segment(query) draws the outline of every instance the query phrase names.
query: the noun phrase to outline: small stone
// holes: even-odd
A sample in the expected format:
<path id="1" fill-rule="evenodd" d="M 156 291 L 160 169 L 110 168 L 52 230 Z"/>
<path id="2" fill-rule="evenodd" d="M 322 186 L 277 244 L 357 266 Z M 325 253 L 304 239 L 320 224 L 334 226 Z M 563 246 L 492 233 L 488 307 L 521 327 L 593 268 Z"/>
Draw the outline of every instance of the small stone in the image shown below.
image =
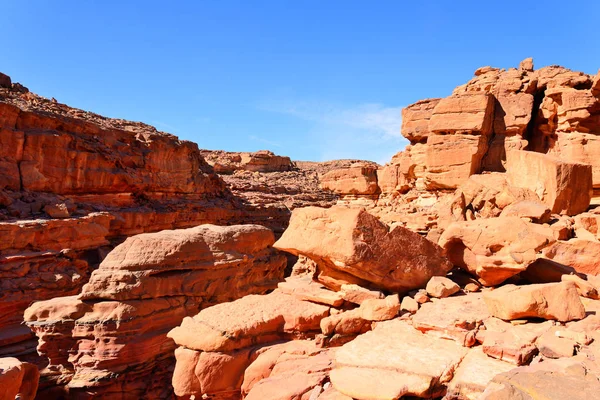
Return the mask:
<path id="1" fill-rule="evenodd" d="M 383 321 L 392 319 L 396 317 L 400 309 L 400 304 L 398 295 L 391 295 L 383 299 L 372 299 L 366 300 L 361 304 L 360 308 L 363 318 L 370 321 Z"/>
<path id="2" fill-rule="evenodd" d="M 49 204 L 44 207 L 44 212 L 46 212 L 50 217 L 55 218 L 66 218 L 70 217 L 70 213 L 69 212 L 66 204 L 64 203 L 59 203 L 57 204 Z"/>
<path id="3" fill-rule="evenodd" d="M 419 308 L 419 303 L 415 300 L 409 296 L 405 296 L 402 300 L 400 307 L 400 310 L 410 312 L 408 313 L 413 314 L 417 312 Z"/>
<path id="4" fill-rule="evenodd" d="M 445 277 L 438 276 L 434 276 L 428 281 L 426 288 L 427 293 L 432 297 L 441 298 L 449 297 L 459 291 L 460 289 L 459 285 L 449 279 Z"/>

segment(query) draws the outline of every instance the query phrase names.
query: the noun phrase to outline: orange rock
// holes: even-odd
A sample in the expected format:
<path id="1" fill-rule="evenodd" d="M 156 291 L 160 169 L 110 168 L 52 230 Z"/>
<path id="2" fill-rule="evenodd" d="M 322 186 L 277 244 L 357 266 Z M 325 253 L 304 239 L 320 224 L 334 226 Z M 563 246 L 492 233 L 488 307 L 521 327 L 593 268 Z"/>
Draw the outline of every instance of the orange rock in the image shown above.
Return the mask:
<path id="1" fill-rule="evenodd" d="M 398 295 L 390 295 L 383 299 L 368 299 L 361 303 L 359 309 L 362 316 L 365 320 L 374 321 L 383 321 L 395 318 L 400 310 L 400 301 Z"/>
<path id="2" fill-rule="evenodd" d="M 426 286 L 426 290 L 430 296 L 438 298 L 443 298 L 448 297 L 454 294 L 460 290 L 460 286 L 448 278 L 439 276 L 435 276 L 430 279 Z"/>
<path id="3" fill-rule="evenodd" d="M 446 396 L 449 398 L 456 398 L 468 400 L 476 400 L 484 391 L 490 381 L 498 374 L 512 370 L 514 366 L 508 363 L 488 357 L 479 346 L 469 351 L 458 367 L 454 374 L 452 381 L 448 384 L 448 388 Z"/>
<path id="4" fill-rule="evenodd" d="M 377 168 L 370 166 L 357 166 L 349 168 L 333 170 L 320 177 L 321 187 L 326 190 L 330 190 L 336 193 L 344 195 L 352 194 L 357 195 L 375 195 L 379 190 L 377 183 Z"/>
<path id="5" fill-rule="evenodd" d="M 37 367 L 27 362 L 22 362 L 15 358 L 7 357 L 9 358 L 0 358 L 0 400 L 12 400 L 16 399 L 25 400 L 33 400 L 36 395 L 39 379 L 39 373 Z"/>
<path id="6" fill-rule="evenodd" d="M 467 180 L 472 175 L 480 172 L 482 160 L 486 152 L 487 148 L 488 140 L 485 136 L 464 134 L 465 135 L 438 135 L 430 136 L 427 141 L 427 146 L 425 151 L 426 157 L 425 161 L 426 171 L 424 175 L 428 189 L 454 189 Z"/>
<path id="7" fill-rule="evenodd" d="M 600 243 L 592 241 L 577 239 L 572 239 L 567 241 L 557 241 L 543 251 L 544 256 L 553 261 L 572 268 L 577 272 L 594 275 L 600 275 L 600 265 L 598 262 L 600 255 Z"/>
<path id="8" fill-rule="evenodd" d="M 466 94 L 456 95 L 441 99 L 434 108 L 432 115 L 429 121 L 429 129 L 435 133 L 447 133 L 462 132 L 479 133 L 483 135 L 489 134 L 492 128 L 494 101 L 493 97 L 487 93 L 479 93 L 475 94 Z"/>
<path id="9" fill-rule="evenodd" d="M 413 317 L 413 326 L 420 331 L 446 339 L 451 339 L 463 346 L 470 347 L 476 343 L 475 339 L 478 331 L 483 324 L 483 321 L 489 317 L 489 313 L 482 299 L 482 294 L 470 294 L 463 296 L 458 296 L 441 299 L 437 301 L 422 304 L 420 308 Z"/>
<path id="10" fill-rule="evenodd" d="M 579 297 L 575 284 L 571 282 L 536 284 L 523 286 L 507 285 L 492 291 L 484 292 L 484 299 L 491 315 L 506 320 L 511 320 L 525 318 L 540 318 L 556 320 L 564 322 L 585 318 L 585 309 Z"/>
<path id="11" fill-rule="evenodd" d="M 590 203 L 592 192 L 592 166 L 565 161 L 551 156 L 533 152 L 523 151 L 512 151 L 507 154 L 507 167 L 509 182 L 515 187 L 530 188 L 535 191 L 542 201 L 550 207 L 553 213 L 573 215 L 586 211 Z"/>
<path id="12" fill-rule="evenodd" d="M 322 319 L 329 315 L 329 307 L 300 300 L 292 296 L 276 291 L 264 296 L 256 295 L 250 295 L 231 303 L 225 303 L 206 308 L 192 318 L 188 317 L 183 320 L 180 326 L 171 330 L 168 335 L 180 346 L 199 351 L 230 351 L 247 347 L 257 344 L 275 341 L 289 334 L 319 330 L 319 324 Z"/>
<path id="13" fill-rule="evenodd" d="M 249 366 L 244 375 L 242 390 L 245 399 L 254 400 L 270 399 L 277 400 L 309 399 L 320 394 L 322 390 L 322 385 L 326 380 L 329 372 L 333 366 L 333 357 L 331 351 L 316 348 L 313 342 L 300 341 L 276 345 L 260 354 L 254 363 Z"/>
<path id="14" fill-rule="evenodd" d="M 408 139 L 412 144 L 420 142 L 425 142 L 431 134 L 429 127 L 429 121 L 434 109 L 441 99 L 428 99 L 420 101 L 402 109 L 402 124 L 401 131 L 402 135 Z"/>
<path id="15" fill-rule="evenodd" d="M 540 398 L 551 400 L 573 399 L 590 400 L 600 389 L 600 382 L 595 374 L 579 362 L 571 359 L 550 360 L 530 366 L 520 367 L 498 375 L 491 381 L 479 400 L 508 400 L 531 397 L 529 393 L 534 393 Z"/>
<path id="16" fill-rule="evenodd" d="M 445 386 L 452 378 L 454 370 L 466 354 L 467 350 L 451 341 L 440 340 L 421 333 L 402 321 L 394 320 L 378 323 L 375 329 L 362 335 L 338 349 L 335 354 L 335 366 L 330 375 L 331 383 L 337 391 L 356 399 L 371 399 L 376 398 L 397 399 L 403 396 L 434 397 L 441 395 L 445 390 Z"/>
<path id="17" fill-rule="evenodd" d="M 514 325 L 496 318 L 492 317 L 485 320 L 485 330 L 480 330 L 477 335 L 478 341 L 482 342 L 482 349 L 484 353 L 490 357 L 502 360 L 517 365 L 522 365 L 529 364 L 531 360 L 538 352 L 535 342 L 542 334 L 550 329 L 553 325 L 553 321 L 545 321 L 541 323 L 536 323 L 530 322 L 523 325 Z"/>
<path id="18" fill-rule="evenodd" d="M 195 228 L 139 235 L 128 239 L 109 254 L 79 296 L 57 298 L 33 304 L 25 313 L 25 320 L 39 338 L 38 352 L 49 359 L 49 365 L 43 372 L 44 381 L 60 385 L 66 385 L 70 394 L 92 394 L 99 397 L 122 396 L 142 397 L 146 393 L 154 393 L 156 398 L 166 398 L 172 395 L 172 387 L 163 383 L 169 381 L 172 372 L 174 343 L 167 336 L 168 331 L 179 324 L 184 317 L 197 313 L 201 307 L 232 300 L 250 293 L 262 293 L 274 288 L 283 274 L 286 259 L 270 246 L 275 241 L 272 232 L 264 227 L 252 225 L 222 227 L 210 225 L 203 225 Z M 237 359 L 202 356 L 203 364 L 226 364 L 233 368 Z"/>
<path id="19" fill-rule="evenodd" d="M 548 206 L 538 201 L 524 200 L 509 205 L 503 209 L 500 215 L 502 217 L 506 217 L 515 216 L 528 219 L 536 223 L 546 223 L 550 220 L 551 212 Z"/>
<path id="20" fill-rule="evenodd" d="M 536 260 L 540 251 L 554 241 L 552 230 L 548 227 L 526 222 L 517 217 L 502 217 L 496 218 L 462 222 L 456 222 L 450 225 L 442 235 L 439 243 L 444 249 L 449 260 L 455 264 L 467 270 L 478 277 L 481 283 L 488 286 L 496 285 L 524 270 Z"/>
<path id="21" fill-rule="evenodd" d="M 351 283 L 395 291 L 405 291 L 424 286 L 431 276 L 445 274 L 452 266 L 441 256 L 441 250 L 438 246 L 417 234 L 401 227 L 396 227 L 390 231 L 388 227 L 363 209 L 336 207 L 325 209 L 309 207 L 294 210 L 289 227 L 281 238 L 275 243 L 274 247 L 296 255 L 301 254 L 311 258 L 318 263 L 318 279 L 327 286 L 339 290 L 342 284 Z"/>
<path id="22" fill-rule="evenodd" d="M 274 242 L 273 233 L 267 228 L 256 225 L 237 225 L 226 227 L 206 224 L 190 229 L 170 230 L 133 236 L 117 247 L 107 256 L 84 287 L 79 297 L 84 300 L 105 299 L 121 300 L 149 298 L 173 295 L 187 295 L 213 304 L 241 297 L 250 293 L 261 293 L 276 287 L 277 282 L 282 279 L 286 261 L 284 256 L 277 253 L 271 246 Z"/>

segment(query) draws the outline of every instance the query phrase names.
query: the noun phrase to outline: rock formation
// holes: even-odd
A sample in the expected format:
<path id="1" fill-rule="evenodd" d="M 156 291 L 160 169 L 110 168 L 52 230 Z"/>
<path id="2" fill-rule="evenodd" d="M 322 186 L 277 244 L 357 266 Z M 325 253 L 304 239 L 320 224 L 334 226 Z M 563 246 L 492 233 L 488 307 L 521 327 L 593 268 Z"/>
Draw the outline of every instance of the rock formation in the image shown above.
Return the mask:
<path id="1" fill-rule="evenodd" d="M 0 371 L 0 398 L 42 398 L 169 399 L 173 398 L 345 400 L 383 398 L 507 399 L 536 393 L 551 399 L 587 399 L 600 387 L 600 265 L 600 213 L 595 195 L 600 188 L 600 75 L 592 76 L 555 66 L 534 70 L 531 58 L 506 71 L 482 66 L 470 81 L 445 98 L 420 101 L 403 109 L 402 133 L 411 143 L 383 166 L 355 159 L 318 163 L 295 161 L 268 151 L 241 153 L 205 150 L 144 124 L 106 118 L 39 97 L 0 73 L 0 231 L 5 239 L 0 246 L 0 357 Z"/>
<path id="2" fill-rule="evenodd" d="M 164 231 L 133 236 L 115 248 L 103 261 L 78 296 L 62 297 L 35 303 L 25 311 L 25 321 L 39 338 L 38 352 L 48 359 L 49 364 L 42 372 L 42 387 L 64 386 L 65 392 L 74 396 L 86 394 L 104 398 L 167 398 L 173 391 L 168 383 L 172 372 L 173 342 L 165 336 L 169 330 L 180 323 L 185 316 L 197 313 L 200 309 L 255 293 L 264 293 L 274 288 L 283 277 L 286 259 L 272 248 L 274 237 L 270 229 L 255 225 L 238 225 L 227 227 L 201 225 L 194 228 Z"/>

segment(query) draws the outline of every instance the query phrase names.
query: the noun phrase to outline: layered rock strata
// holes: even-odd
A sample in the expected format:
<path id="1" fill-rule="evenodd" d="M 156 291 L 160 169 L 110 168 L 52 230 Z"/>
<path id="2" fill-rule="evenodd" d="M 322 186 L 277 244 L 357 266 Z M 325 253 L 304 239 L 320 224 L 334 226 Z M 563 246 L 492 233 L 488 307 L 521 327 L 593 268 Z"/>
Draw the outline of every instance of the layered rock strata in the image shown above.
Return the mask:
<path id="1" fill-rule="evenodd" d="M 271 247 L 274 242 L 273 232 L 264 227 L 253 225 L 226 226 L 202 225 L 195 228 L 137 235 L 127 239 L 107 256 L 78 296 L 58 298 L 33 304 L 25 313 L 26 322 L 39 338 L 38 352 L 48 359 L 49 365 L 42 371 L 43 387 L 61 386 L 72 396 L 81 396 L 89 398 L 156 399 L 172 396 L 172 387 L 168 384 L 173 368 L 173 342 L 165 336 L 169 330 L 180 323 L 185 316 L 197 313 L 200 309 L 255 293 L 264 293 L 274 288 L 283 277 L 286 259 Z"/>

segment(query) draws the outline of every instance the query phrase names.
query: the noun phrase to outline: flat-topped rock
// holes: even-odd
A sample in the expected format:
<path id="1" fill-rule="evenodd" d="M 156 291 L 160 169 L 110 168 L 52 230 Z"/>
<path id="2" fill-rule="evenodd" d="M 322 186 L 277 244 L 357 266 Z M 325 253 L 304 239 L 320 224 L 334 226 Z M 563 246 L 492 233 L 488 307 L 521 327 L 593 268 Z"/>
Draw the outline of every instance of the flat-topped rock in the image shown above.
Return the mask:
<path id="1" fill-rule="evenodd" d="M 249 295 L 233 302 L 216 305 L 203 310 L 195 316 L 185 318 L 180 325 L 169 332 L 168 336 L 174 340 L 176 344 L 193 350 L 204 351 L 230 351 L 250 346 L 255 344 L 264 343 L 282 338 L 286 333 L 290 334 L 320 330 L 319 322 L 329 314 L 329 307 L 302 300 L 290 295 L 284 294 L 277 290 L 267 295 Z"/>
<path id="2" fill-rule="evenodd" d="M 447 397 L 468 400 L 476 400 L 484 391 L 491 380 L 497 375 L 514 369 L 514 366 L 506 362 L 494 359 L 487 356 L 479 346 L 478 348 L 471 349 L 461 362 L 448 386 Z"/>
<path id="3" fill-rule="evenodd" d="M 512 320 L 526 318 L 540 318 L 565 322 L 582 319 L 586 316 L 584 306 L 579 297 L 576 285 L 572 282 L 563 282 L 559 283 L 535 284 L 522 286 L 508 285 L 484 293 L 484 300 L 492 316 L 505 320 Z"/>
<path id="4" fill-rule="evenodd" d="M 442 395 L 445 390 L 444 385 L 451 380 L 456 368 L 467 352 L 465 348 L 451 341 L 446 341 L 423 334 L 401 320 L 393 320 L 379 323 L 375 329 L 360 336 L 338 349 L 335 354 L 335 366 L 330 375 L 331 382 L 336 390 L 355 399 L 364 400 L 376 398 L 387 399 L 396 399 L 406 396 L 429 398 Z"/>
<path id="5" fill-rule="evenodd" d="M 345 302 L 341 292 L 335 292 L 328 289 L 318 282 L 314 281 L 311 276 L 303 276 L 301 277 L 294 277 L 286 278 L 285 282 L 281 282 L 277 285 L 280 292 L 287 294 L 292 295 L 302 300 L 310 301 L 321 304 L 337 307 L 341 306 Z"/>
<path id="6" fill-rule="evenodd" d="M 475 337 L 484 320 L 489 317 L 489 312 L 483 300 L 482 294 L 478 293 L 474 293 L 466 295 L 451 297 L 438 300 L 434 302 L 429 302 L 422 304 L 420 308 L 413 317 L 413 324 L 414 328 L 426 333 L 446 339 L 450 339 L 457 342 L 461 345 L 470 347 L 476 343 Z"/>

